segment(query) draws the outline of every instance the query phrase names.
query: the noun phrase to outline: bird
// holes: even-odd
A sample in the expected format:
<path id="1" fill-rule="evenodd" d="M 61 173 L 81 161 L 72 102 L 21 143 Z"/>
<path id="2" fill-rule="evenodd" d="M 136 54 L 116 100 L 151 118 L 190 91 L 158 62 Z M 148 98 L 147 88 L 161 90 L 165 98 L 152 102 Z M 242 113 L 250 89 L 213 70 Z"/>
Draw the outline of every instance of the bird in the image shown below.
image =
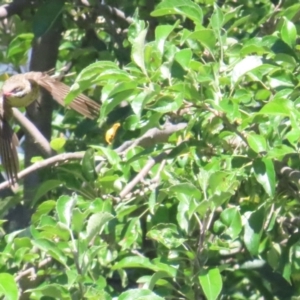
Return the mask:
<path id="1" fill-rule="evenodd" d="M 29 72 L 27 73 L 14 75 L 5 81 L 2 87 L 2 92 L 7 104 L 12 107 L 26 107 L 38 98 L 41 87 L 47 90 L 60 105 L 65 106 L 64 99 L 71 89 L 65 84 L 48 75 L 47 73 L 39 72 Z M 99 115 L 100 105 L 83 94 L 79 94 L 68 106 L 88 118 L 93 119 Z"/>
<path id="2" fill-rule="evenodd" d="M 12 119 L 13 115 L 12 107 L 26 107 L 39 98 L 41 88 L 45 88 L 60 105 L 65 106 L 64 99 L 70 90 L 69 86 L 59 81 L 43 72 L 28 72 L 26 73 L 13 75 L 4 82 L 0 94 L 0 155 L 3 167 L 7 175 L 10 184 L 13 185 L 17 182 L 17 176 L 19 169 L 19 164 L 17 150 L 19 142 L 17 137 L 10 125 L 10 120 Z M 74 98 L 74 99 L 67 107 L 72 109 L 90 119 L 94 119 L 99 116 L 100 108 L 99 104 L 83 94 L 81 94 Z"/>
<path id="3" fill-rule="evenodd" d="M 118 129 L 121 125 L 120 123 L 116 123 L 109 129 L 108 129 L 105 135 L 105 139 L 108 144 L 111 145 L 114 139 Z"/>

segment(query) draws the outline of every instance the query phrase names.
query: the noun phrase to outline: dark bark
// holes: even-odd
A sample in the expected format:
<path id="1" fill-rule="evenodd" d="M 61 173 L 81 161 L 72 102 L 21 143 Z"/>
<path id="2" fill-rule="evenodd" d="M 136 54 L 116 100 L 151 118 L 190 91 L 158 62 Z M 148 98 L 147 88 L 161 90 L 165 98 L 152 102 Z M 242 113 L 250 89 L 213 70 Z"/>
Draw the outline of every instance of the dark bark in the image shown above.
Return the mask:
<path id="1" fill-rule="evenodd" d="M 42 37 L 34 40 L 30 66 L 30 70 L 35 71 L 48 71 L 51 69 L 55 68 L 58 53 L 58 49 L 61 37 L 62 30 L 52 26 Z M 45 91 L 42 91 L 41 97 L 27 108 L 27 117 L 31 120 L 44 136 L 45 138 L 49 140 L 51 136 L 51 124 L 53 107 L 54 103 L 49 93 Z M 29 202 L 34 195 L 40 182 L 38 174 L 36 172 L 25 178 L 24 183 L 24 194 L 25 200 Z M 42 155 L 30 136 L 26 135 L 25 148 L 25 166 L 30 165 L 32 157 Z"/>

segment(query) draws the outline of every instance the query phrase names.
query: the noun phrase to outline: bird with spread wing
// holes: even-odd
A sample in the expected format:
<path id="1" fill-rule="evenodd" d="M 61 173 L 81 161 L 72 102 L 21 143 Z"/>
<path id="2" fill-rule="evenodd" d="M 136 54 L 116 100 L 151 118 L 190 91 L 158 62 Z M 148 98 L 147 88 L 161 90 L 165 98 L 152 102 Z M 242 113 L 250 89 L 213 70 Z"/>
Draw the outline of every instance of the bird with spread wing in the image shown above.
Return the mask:
<path id="1" fill-rule="evenodd" d="M 0 154 L 3 167 L 11 184 L 15 184 L 17 180 L 17 176 L 19 169 L 19 164 L 17 152 L 17 148 L 19 143 L 16 135 L 10 126 L 9 122 L 13 116 L 12 107 L 26 107 L 34 101 L 38 99 L 40 92 L 40 87 L 45 88 L 60 105 L 65 106 L 64 99 L 69 92 L 70 88 L 68 86 L 44 73 L 40 72 L 29 72 L 27 73 L 14 75 L 5 81 L 2 87 L 0 106 Z M 67 106 L 88 118 L 93 119 L 99 115 L 100 105 L 83 94 L 80 94 Z"/>

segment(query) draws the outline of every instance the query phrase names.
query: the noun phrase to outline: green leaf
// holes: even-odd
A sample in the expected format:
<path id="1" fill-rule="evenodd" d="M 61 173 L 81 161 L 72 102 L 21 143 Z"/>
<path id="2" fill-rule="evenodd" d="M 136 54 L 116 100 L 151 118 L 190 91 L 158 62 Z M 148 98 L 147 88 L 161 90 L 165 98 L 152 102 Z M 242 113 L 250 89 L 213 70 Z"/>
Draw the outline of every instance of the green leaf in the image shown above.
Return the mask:
<path id="1" fill-rule="evenodd" d="M 204 200 L 205 201 L 201 201 L 199 205 L 195 208 L 195 211 L 202 217 L 204 217 L 209 209 L 211 208 L 211 204 L 210 201 Z"/>
<path id="2" fill-rule="evenodd" d="M 204 292 L 204 293 L 208 300 L 213 300 L 217 299 L 217 298 L 220 293 L 222 289 L 222 278 L 220 274 L 220 272 L 218 268 L 210 268 L 212 269 L 202 271 L 198 278 L 201 286 Z"/>
<path id="3" fill-rule="evenodd" d="M 71 225 L 73 210 L 75 206 L 77 201 L 77 197 L 75 193 L 73 196 L 61 196 L 57 201 L 56 209 L 59 221 L 64 224 L 65 224 L 68 229 L 71 229 Z"/>
<path id="4" fill-rule="evenodd" d="M 214 7 L 214 11 L 211 17 L 211 21 L 210 22 L 212 26 L 213 29 L 219 32 L 220 28 L 221 29 L 224 19 L 223 13 L 222 12 L 220 8 L 216 5 Z"/>
<path id="5" fill-rule="evenodd" d="M 218 182 L 220 183 L 220 187 L 216 187 L 216 190 L 215 190 L 213 195 L 208 199 L 210 204 L 214 203 L 214 207 L 217 207 L 221 205 L 225 202 L 229 200 L 232 195 L 234 191 L 234 187 L 236 183 L 236 181 L 231 182 L 230 178 L 225 179 L 223 180 L 226 181 L 224 185 L 223 186 L 223 182 Z M 220 191 L 220 189 L 224 189 L 230 191 L 228 192 L 224 191 Z M 218 174 L 217 173 L 216 178 L 218 178 L 220 174 Z"/>
<path id="6" fill-rule="evenodd" d="M 159 256 L 158 258 L 153 259 L 153 262 L 157 268 L 157 270 L 156 272 L 160 271 L 161 272 L 165 272 L 171 277 L 175 277 L 177 275 L 178 271 L 178 265 L 173 265 L 169 262 L 171 261 L 166 261 L 166 263 L 162 262 L 162 260 Z"/>
<path id="7" fill-rule="evenodd" d="M 169 249 L 176 248 L 180 246 L 184 243 L 185 239 L 179 234 L 179 231 L 176 225 L 172 224 L 165 223 L 163 224 L 159 224 L 153 227 L 152 227 L 150 231 L 148 231 L 147 235 L 149 238 L 154 240 L 162 244 Z"/>
<path id="8" fill-rule="evenodd" d="M 95 171 L 94 151 L 94 150 L 95 149 L 88 149 L 85 153 L 83 158 L 82 161 L 82 171 L 84 176 L 87 181 L 94 181 L 97 177 L 97 175 Z"/>
<path id="9" fill-rule="evenodd" d="M 300 234 L 299 232 L 295 232 L 288 237 L 288 240 L 284 249 L 283 247 L 282 255 L 280 256 L 278 270 L 282 275 L 285 280 L 291 284 L 292 284 L 291 279 L 292 269 L 291 252 L 293 252 L 292 248 L 295 244 L 299 243 L 300 238 Z"/>
<path id="10" fill-rule="evenodd" d="M 133 81 L 129 82 L 122 82 L 118 83 L 114 82 L 110 85 L 105 85 L 102 91 L 102 101 L 106 103 L 108 100 L 113 98 L 120 94 L 125 94 L 125 92 L 133 90 L 135 90 L 137 86 L 137 83 Z M 123 99 L 124 100 L 125 100 L 124 96 Z M 112 101 L 114 100 L 109 100 Z"/>
<path id="11" fill-rule="evenodd" d="M 113 109 L 123 101 L 136 94 L 137 82 L 133 80 L 130 82 L 124 82 L 116 83 L 114 82 L 105 86 L 104 87 L 102 91 L 102 98 L 103 104 L 101 108 L 101 116 L 104 117 L 108 115 Z"/>
<path id="12" fill-rule="evenodd" d="M 281 30 L 281 36 L 283 41 L 285 42 L 292 48 L 295 46 L 297 37 L 297 31 L 295 25 L 285 17 L 283 19 L 284 21 Z"/>
<path id="13" fill-rule="evenodd" d="M 253 168 L 255 176 L 257 180 L 263 187 L 266 192 L 270 197 L 274 197 L 275 195 L 276 179 L 276 175 L 273 163 L 274 162 L 270 159 L 265 158 L 263 159 L 256 159 L 253 164 Z"/>
<path id="14" fill-rule="evenodd" d="M 5 299 L 10 300 L 15 300 L 19 299 L 18 291 L 18 287 L 12 275 L 7 273 L 0 273 L 0 295 L 5 297 Z"/>
<path id="15" fill-rule="evenodd" d="M 178 196 L 180 194 L 188 196 L 189 199 L 193 198 L 193 197 L 197 199 L 201 198 L 201 191 L 194 185 L 190 183 L 179 183 L 175 185 L 174 185 L 169 188 L 169 192 Z"/>
<path id="16" fill-rule="evenodd" d="M 108 148 L 94 145 L 91 145 L 92 148 L 98 150 L 101 154 L 101 151 L 108 160 L 110 164 L 115 165 L 119 163 L 120 162 L 120 158 L 118 154 L 115 151 Z"/>
<path id="17" fill-rule="evenodd" d="M 32 240 L 33 245 L 35 246 L 46 253 L 51 256 L 62 264 L 66 267 L 68 268 L 67 264 L 67 258 L 64 252 L 60 250 L 57 246 L 57 244 L 46 239 L 44 239 L 38 238 L 40 239 L 36 239 Z"/>
<path id="18" fill-rule="evenodd" d="M 152 275 L 148 285 L 148 288 L 151 290 L 153 290 L 158 280 L 164 278 L 170 278 L 171 276 L 167 272 L 163 271 L 158 271 L 160 272 L 157 272 Z"/>
<path id="19" fill-rule="evenodd" d="M 33 223 L 35 223 L 39 220 L 42 215 L 46 215 L 47 214 L 54 209 L 56 205 L 56 201 L 52 200 L 48 200 L 43 202 L 38 206 L 31 219 Z"/>
<path id="20" fill-rule="evenodd" d="M 190 152 L 194 146 L 194 145 L 188 142 L 181 142 L 180 144 L 174 147 L 168 155 L 168 158 L 176 158 L 183 154 L 185 154 L 190 153 Z"/>
<path id="21" fill-rule="evenodd" d="M 260 241 L 262 234 L 263 226 L 264 222 L 265 214 L 264 208 L 263 207 L 251 213 L 250 213 L 246 223 L 244 227 L 244 242 L 247 249 L 250 253 L 250 254 L 254 256 L 258 254 L 259 247 Z"/>
<path id="22" fill-rule="evenodd" d="M 180 22 L 179 20 L 173 25 L 162 25 L 156 26 L 155 31 L 155 39 L 157 43 L 157 47 L 158 49 L 163 55 L 164 51 L 165 42 L 169 36 L 179 24 Z"/>
<path id="23" fill-rule="evenodd" d="M 111 297 L 110 293 L 106 292 L 102 286 L 103 285 L 98 283 L 99 282 L 101 281 L 101 277 L 96 281 L 97 285 L 88 288 L 84 295 L 86 299 L 95 300 L 113 300 L 112 295 Z M 106 287 L 106 282 L 105 285 Z M 74 300 L 74 297 L 73 298 Z"/>
<path id="24" fill-rule="evenodd" d="M 274 74 L 270 75 L 269 83 L 270 87 L 274 89 L 280 87 L 280 88 L 285 87 L 294 87 L 294 76 L 293 78 L 292 74 L 288 73 L 285 71 L 280 71 L 282 72 L 277 72 Z M 292 62 L 292 65 L 294 65 L 294 62 Z"/>
<path id="25" fill-rule="evenodd" d="M 146 35 L 148 30 L 147 28 L 143 30 L 138 34 L 138 35 L 132 42 L 132 49 L 131 56 L 132 60 L 136 63 L 136 65 L 140 67 L 144 74 L 146 75 L 147 73 L 145 66 L 144 55 L 145 43 Z"/>
<path id="26" fill-rule="evenodd" d="M 214 193 L 215 194 L 217 192 L 225 192 L 230 189 L 231 189 L 233 181 L 233 174 L 231 174 L 227 172 L 222 171 L 218 171 L 210 175 L 209 181 L 209 185 L 212 190 Z"/>
<path id="27" fill-rule="evenodd" d="M 125 268 L 144 268 L 149 269 L 155 271 L 157 270 L 157 267 L 150 262 L 149 258 L 144 257 L 140 256 L 139 257 L 135 256 L 130 256 L 132 257 L 126 257 L 122 259 L 113 266 L 112 269 L 115 270 Z"/>
<path id="28" fill-rule="evenodd" d="M 202 29 L 194 32 L 187 36 L 187 39 L 193 39 L 198 41 L 206 48 L 212 53 L 215 52 L 216 39 L 214 31 L 210 29 Z"/>
<path id="29" fill-rule="evenodd" d="M 184 193 L 178 193 L 176 195 L 179 200 L 179 204 L 178 205 L 176 218 L 180 228 L 187 233 L 188 231 L 189 233 L 189 228 L 190 224 L 189 219 L 190 219 L 189 215 L 190 207 L 190 201 L 194 200 L 193 199 L 193 197 L 188 194 Z"/>
<path id="30" fill-rule="evenodd" d="M 120 69 L 118 65 L 114 62 L 110 61 L 104 61 L 98 61 L 89 65 L 80 72 L 76 79 L 76 82 L 83 82 L 87 81 L 92 82 L 104 73 L 104 74 L 108 74 L 114 78 L 116 78 L 124 80 L 130 80 L 130 78 L 129 74 L 125 71 Z M 118 76 L 122 75 L 122 77 Z"/>
<path id="31" fill-rule="evenodd" d="M 294 105 L 292 101 L 286 99 L 280 98 L 281 99 L 276 99 L 268 103 L 260 110 L 258 114 L 275 115 L 284 116 L 288 116 L 290 115 L 290 111 L 294 109 Z"/>
<path id="32" fill-rule="evenodd" d="M 77 77 L 75 82 L 71 87 L 69 92 L 66 96 L 64 101 L 66 105 L 70 104 L 74 98 L 95 83 L 104 85 L 107 81 L 106 77 L 111 78 L 109 79 L 119 80 L 123 82 L 130 81 L 131 79 L 130 75 L 126 71 L 120 70 L 116 63 L 109 61 L 100 61 L 95 63 L 91 64 L 82 70 Z"/>
<path id="33" fill-rule="evenodd" d="M 131 220 L 125 228 L 123 228 L 122 240 L 121 240 L 119 244 L 121 245 L 122 249 L 130 249 L 137 241 L 139 237 L 139 234 L 140 222 L 139 218 L 135 217 L 136 218 L 132 218 Z"/>
<path id="34" fill-rule="evenodd" d="M 227 30 L 227 34 L 228 33 L 235 30 L 236 28 L 240 28 L 239 27 L 244 25 L 247 24 L 247 21 L 248 23 L 250 18 L 251 20 L 251 14 L 247 14 L 247 15 L 240 17 L 235 18 L 235 21 L 231 24 L 230 28 Z M 238 8 L 240 8 L 239 6 Z"/>
<path id="35" fill-rule="evenodd" d="M 248 72 L 262 65 L 263 63 L 262 59 L 260 56 L 256 56 L 252 55 L 253 56 L 248 56 L 246 57 L 235 65 L 232 71 L 232 75 L 231 80 L 233 84 L 235 84 Z"/>
<path id="36" fill-rule="evenodd" d="M 291 144 L 297 143 L 300 136 L 300 128 L 294 128 L 292 129 L 288 132 L 287 133 L 285 136 L 286 140 L 287 138 L 288 140 Z"/>
<path id="37" fill-rule="evenodd" d="M 52 149 L 58 152 L 62 150 L 63 150 L 63 148 L 66 142 L 66 139 L 61 137 L 57 137 L 59 138 L 55 138 L 51 140 L 50 145 Z"/>
<path id="38" fill-rule="evenodd" d="M 254 67 L 247 71 L 248 78 L 252 81 L 256 81 L 263 82 L 266 80 L 266 76 L 275 76 L 276 73 L 274 72 L 278 71 L 279 73 L 279 68 L 273 65 L 267 64 L 264 64 Z M 290 85 L 285 82 L 288 80 L 282 80 L 284 84 L 285 85 L 289 86 Z M 277 79 L 270 78 L 270 82 L 274 81 Z M 279 86 L 280 83 L 271 83 L 278 86 Z"/>
<path id="39" fill-rule="evenodd" d="M 181 50 L 175 54 L 175 60 L 185 69 L 189 69 L 189 65 L 192 58 L 192 53 L 191 49 L 183 49 Z"/>
<path id="40" fill-rule="evenodd" d="M 130 117 L 126 119 L 126 128 L 130 129 L 131 128 L 132 130 L 136 128 L 139 124 L 140 119 L 139 119 L 141 115 L 145 105 L 148 101 L 150 99 L 157 94 L 152 91 L 148 90 L 145 90 L 140 93 L 136 95 L 131 103 L 131 106 L 136 116 L 130 116 Z M 133 126 L 129 123 L 133 123 L 137 125 Z"/>
<path id="41" fill-rule="evenodd" d="M 297 14 L 300 9 L 300 4 L 298 3 L 294 3 L 296 4 L 292 4 L 284 8 L 279 14 L 279 16 L 284 16 L 290 20 Z"/>
<path id="42" fill-rule="evenodd" d="M 239 5 L 241 6 L 233 7 L 229 10 L 231 11 L 226 12 L 224 15 L 223 27 L 227 22 L 228 22 L 233 19 L 234 19 L 237 14 L 241 9 L 243 6 L 244 5 Z"/>
<path id="43" fill-rule="evenodd" d="M 213 225 L 213 229 L 214 233 L 218 234 L 222 234 L 226 229 L 226 227 L 220 220 L 216 220 Z"/>
<path id="44" fill-rule="evenodd" d="M 262 135 L 254 134 L 250 134 L 247 136 L 247 140 L 249 145 L 253 151 L 257 153 L 266 151 L 267 149 L 267 144 L 265 139 Z"/>
<path id="45" fill-rule="evenodd" d="M 255 43 L 248 43 L 250 44 L 245 44 L 241 50 L 240 53 L 242 56 L 245 56 L 253 54 L 264 55 L 262 54 L 268 53 L 264 47 L 262 46 L 260 46 Z"/>
<path id="46" fill-rule="evenodd" d="M 92 215 L 91 216 L 88 221 L 87 226 L 87 233 L 85 241 L 86 239 L 87 244 L 89 244 L 92 239 L 97 235 L 100 234 L 103 229 L 104 225 L 114 218 L 110 213 L 104 212 L 100 212 Z"/>
<path id="47" fill-rule="evenodd" d="M 32 44 L 33 36 L 34 38 L 33 34 L 29 33 L 23 33 L 16 36 L 10 43 L 7 52 L 7 56 L 8 58 L 12 58 L 17 55 L 22 55 L 23 57 L 27 50 L 29 50 Z M 17 56 L 16 59 L 18 58 Z"/>
<path id="48" fill-rule="evenodd" d="M 162 64 L 162 58 L 163 58 L 162 54 L 158 48 L 158 44 L 155 42 L 150 42 L 145 45 L 144 55 L 145 67 L 146 68 L 148 73 L 150 73 L 152 71 L 157 73 L 154 73 L 154 76 L 151 77 L 151 80 L 156 80 L 157 77 L 158 79 L 158 75 L 159 73 L 155 72 L 158 71 L 159 70 Z"/>
<path id="49" fill-rule="evenodd" d="M 74 232 L 79 233 L 83 231 L 83 229 L 84 223 L 87 217 L 87 212 L 81 212 L 78 208 L 74 208 L 76 209 L 73 209 L 72 228 Z"/>
<path id="50" fill-rule="evenodd" d="M 196 4 L 190 0 L 164 0 L 157 5 L 155 10 L 150 15 L 156 17 L 160 16 L 167 15 L 179 14 L 191 19 L 192 20 L 197 24 L 201 24 L 202 23 L 203 15 L 201 8 Z"/>
<path id="51" fill-rule="evenodd" d="M 164 113 L 176 111 L 180 108 L 183 102 L 183 96 L 184 95 L 180 94 L 175 97 L 167 96 L 161 97 L 152 107 L 151 105 L 151 110 L 153 110 L 163 114 Z"/>
<path id="52" fill-rule="evenodd" d="M 48 284 L 40 286 L 34 289 L 29 290 L 41 296 L 38 298 L 46 298 L 47 296 L 51 298 L 65 300 L 70 300 L 72 299 L 67 289 L 62 285 L 56 284 L 55 283 L 49 284 L 48 282 Z"/>
<path id="53" fill-rule="evenodd" d="M 118 298 L 118 300 L 133 300 L 131 299 L 138 300 L 162 300 L 165 298 L 160 297 L 151 291 L 146 289 L 131 289 L 127 291 L 122 293 Z"/>
<path id="54" fill-rule="evenodd" d="M 223 221 L 221 222 L 227 226 L 226 233 L 227 234 L 233 239 L 237 238 L 240 233 L 242 229 L 242 221 L 239 210 L 235 207 L 231 207 L 224 210 L 222 212 L 220 216 L 220 220 Z"/>
<path id="55" fill-rule="evenodd" d="M 34 204 L 43 196 L 50 191 L 52 191 L 56 188 L 60 186 L 62 183 L 61 181 L 57 180 L 48 180 L 44 182 L 43 182 L 39 185 L 37 190 L 32 201 L 33 203 L 31 204 Z"/>

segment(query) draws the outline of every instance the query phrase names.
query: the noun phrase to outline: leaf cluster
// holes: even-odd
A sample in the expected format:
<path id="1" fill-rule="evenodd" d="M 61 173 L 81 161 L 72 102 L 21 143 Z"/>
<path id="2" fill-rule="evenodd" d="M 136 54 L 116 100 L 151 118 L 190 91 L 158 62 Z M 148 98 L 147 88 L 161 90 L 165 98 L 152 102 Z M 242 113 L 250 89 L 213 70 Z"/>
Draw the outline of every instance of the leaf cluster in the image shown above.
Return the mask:
<path id="1" fill-rule="evenodd" d="M 153 28 L 135 12 L 124 40 L 125 47 L 131 49 L 127 62 L 118 60 L 113 50 L 105 60 L 95 61 L 84 66 L 75 64 L 75 69 L 80 69 L 65 101 L 69 104 L 80 92 L 87 91 L 92 96 L 100 95 L 102 106 L 98 122 L 102 128 L 110 128 L 115 121 L 121 124 L 112 145 L 105 145 L 104 136 L 93 122 L 92 127 L 78 124 L 78 118 L 66 115 L 64 126 L 54 121 L 54 135 L 69 129 L 74 149 L 89 147 L 81 163 L 70 163 L 54 168 L 52 174 L 45 174 L 45 181 L 37 190 L 33 205 L 34 211 L 29 228 L 6 234 L 0 245 L 0 293 L 11 299 L 17 299 L 22 279 L 28 276 L 29 269 L 33 268 L 34 279 L 41 279 L 34 287 L 25 289 L 32 299 L 147 299 L 235 299 L 288 299 L 299 294 L 299 158 L 300 115 L 299 110 L 299 51 L 298 40 L 300 4 L 296 1 L 275 4 L 271 1 L 225 1 L 218 6 L 212 1 L 166 0 L 158 2 L 151 14 L 158 24 Z M 70 29 L 64 36 L 59 58 L 64 62 L 75 31 Z M 63 153 L 68 147 L 58 139 L 55 147 Z M 185 125 L 170 132 L 165 130 L 169 124 L 179 125 Z M 8 53 L 13 56 L 14 43 L 12 41 Z M 14 41 L 25 37 L 20 34 Z"/>

